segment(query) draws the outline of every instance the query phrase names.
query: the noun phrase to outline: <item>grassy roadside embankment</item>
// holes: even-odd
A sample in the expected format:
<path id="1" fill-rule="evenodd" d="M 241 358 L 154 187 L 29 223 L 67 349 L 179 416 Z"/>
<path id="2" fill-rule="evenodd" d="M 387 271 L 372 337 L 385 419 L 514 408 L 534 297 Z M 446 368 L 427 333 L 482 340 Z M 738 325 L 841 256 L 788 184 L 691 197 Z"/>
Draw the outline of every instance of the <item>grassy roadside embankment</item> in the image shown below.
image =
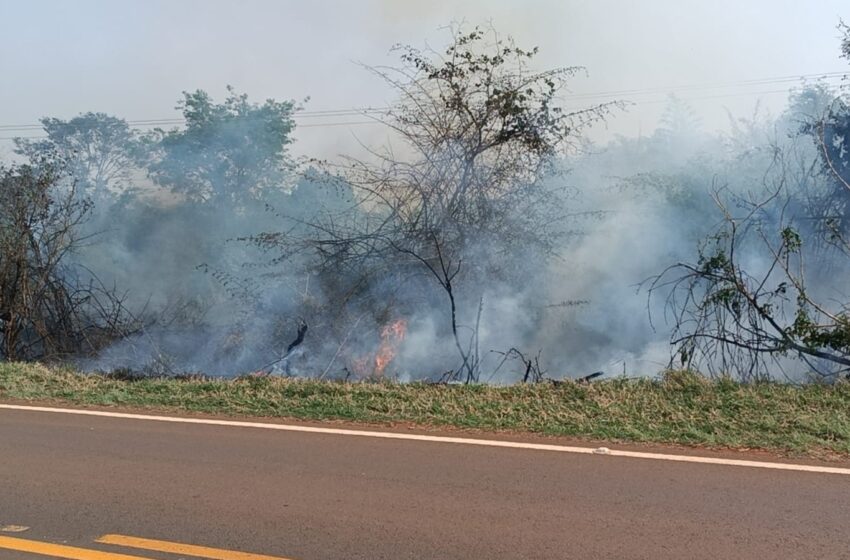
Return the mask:
<path id="1" fill-rule="evenodd" d="M 332 420 L 384 424 L 403 422 L 429 426 L 531 433 L 613 441 L 664 443 L 730 448 L 763 449 L 787 454 L 850 458 L 850 384 L 793 386 L 773 383 L 745 385 L 728 380 L 711 381 L 692 374 L 674 371 L 657 380 L 612 380 L 586 384 L 568 383 L 511 386 L 507 387 L 378 383 L 343 383 L 263 377 L 247 377 L 228 380 L 151 378 L 124 380 L 35 364 L 0 363 L 0 399 L 49 401 L 71 405 L 93 405 L 262 417 L 281 417 L 308 420 Z"/>

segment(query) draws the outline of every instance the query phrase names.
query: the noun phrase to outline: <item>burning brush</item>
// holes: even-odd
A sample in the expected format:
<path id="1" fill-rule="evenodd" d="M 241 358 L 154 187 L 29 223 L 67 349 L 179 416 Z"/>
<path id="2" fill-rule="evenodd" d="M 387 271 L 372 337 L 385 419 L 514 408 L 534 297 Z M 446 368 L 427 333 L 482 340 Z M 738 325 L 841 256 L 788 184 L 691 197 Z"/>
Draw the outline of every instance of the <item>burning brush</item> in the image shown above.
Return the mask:
<path id="1" fill-rule="evenodd" d="M 382 327 L 379 334 L 380 340 L 378 347 L 374 354 L 360 357 L 352 360 L 352 371 L 360 377 L 383 377 L 387 367 L 396 357 L 399 346 L 404 339 L 407 331 L 407 319 L 399 319 Z"/>

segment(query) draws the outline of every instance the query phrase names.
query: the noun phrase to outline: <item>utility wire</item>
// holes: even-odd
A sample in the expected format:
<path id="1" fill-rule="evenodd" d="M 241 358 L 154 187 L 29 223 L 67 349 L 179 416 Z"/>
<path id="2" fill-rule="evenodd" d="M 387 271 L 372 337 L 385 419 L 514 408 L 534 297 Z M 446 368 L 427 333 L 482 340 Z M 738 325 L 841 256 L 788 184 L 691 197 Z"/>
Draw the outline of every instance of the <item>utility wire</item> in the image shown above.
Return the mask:
<path id="1" fill-rule="evenodd" d="M 293 119 L 310 118 L 342 117 L 349 116 L 364 116 L 364 115 L 385 113 L 388 109 L 363 108 L 358 109 L 327 110 L 319 111 L 297 111 L 291 115 Z M 155 126 L 172 124 L 177 125 L 185 123 L 185 119 L 181 117 L 175 118 L 148 119 L 134 120 L 127 120 L 127 124 L 134 127 L 139 126 Z M 40 130 L 44 126 L 40 124 L 24 124 L 22 125 L 0 125 L 0 131 L 33 130 Z"/>
<path id="2" fill-rule="evenodd" d="M 714 90 L 746 88 L 777 84 L 795 83 L 809 79 L 832 80 L 847 78 L 847 73 L 835 71 L 830 72 L 793 75 L 727 82 L 604 91 L 563 96 L 565 100 L 582 100 L 586 101 L 622 97 L 639 105 L 663 103 L 667 100 L 635 100 L 629 98 L 653 95 Z M 365 116 L 386 114 L 390 108 L 362 107 L 364 108 L 332 109 L 294 112 L 291 117 L 296 120 L 308 118 L 317 119 L 333 117 Z M 790 88 L 761 91 L 742 91 L 684 98 L 683 101 L 692 101 L 731 97 L 769 95 L 788 92 Z M 184 118 L 133 119 L 125 122 L 133 128 L 179 125 L 186 123 Z M 298 128 L 333 127 L 351 125 L 380 124 L 380 120 L 374 119 L 361 121 L 323 122 L 298 125 Z M 0 125 L 0 132 L 35 131 L 44 129 L 42 124 L 26 124 L 22 125 Z M 0 136 L 0 140 L 29 139 L 44 139 L 47 135 L 35 135 L 31 136 Z"/>
<path id="3" fill-rule="evenodd" d="M 299 125 L 298 129 L 306 128 L 327 127 L 333 127 L 349 125 L 381 124 L 383 123 L 379 120 L 370 120 L 368 121 L 352 121 L 342 122 L 318 123 Z M 28 136 L 12 136 L 0 137 L 0 140 L 31 139 L 44 139 L 48 138 L 48 135 L 32 135 Z"/>

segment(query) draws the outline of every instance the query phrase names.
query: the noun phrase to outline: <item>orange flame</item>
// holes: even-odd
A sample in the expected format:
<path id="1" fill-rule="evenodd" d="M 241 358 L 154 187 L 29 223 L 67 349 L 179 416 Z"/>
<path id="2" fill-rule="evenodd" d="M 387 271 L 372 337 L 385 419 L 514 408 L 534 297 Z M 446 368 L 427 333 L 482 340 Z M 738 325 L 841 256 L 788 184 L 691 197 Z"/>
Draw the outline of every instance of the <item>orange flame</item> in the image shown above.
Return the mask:
<path id="1" fill-rule="evenodd" d="M 374 359 L 374 373 L 378 376 L 382 376 L 388 364 L 392 362 L 396 355 L 398 345 L 403 341 L 406 334 L 407 326 L 407 321 L 403 318 L 384 326 L 381 330 L 380 335 L 381 341 L 377 352 Z"/>

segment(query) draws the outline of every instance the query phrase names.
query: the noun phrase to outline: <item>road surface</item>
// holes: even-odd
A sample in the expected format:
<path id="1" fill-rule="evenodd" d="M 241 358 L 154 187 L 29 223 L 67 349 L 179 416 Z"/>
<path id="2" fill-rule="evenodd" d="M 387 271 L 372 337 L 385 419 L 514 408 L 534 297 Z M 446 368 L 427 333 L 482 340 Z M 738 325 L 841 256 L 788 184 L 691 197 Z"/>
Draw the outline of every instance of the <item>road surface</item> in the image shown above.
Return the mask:
<path id="1" fill-rule="evenodd" d="M 224 560 L 485 559 L 553 558 L 600 559 L 768 558 L 799 559 L 850 558 L 850 476 L 492 447 L 98 417 L 16 410 L 0 411 L 0 559 L 75 558 L 85 560 L 220 558 Z"/>

